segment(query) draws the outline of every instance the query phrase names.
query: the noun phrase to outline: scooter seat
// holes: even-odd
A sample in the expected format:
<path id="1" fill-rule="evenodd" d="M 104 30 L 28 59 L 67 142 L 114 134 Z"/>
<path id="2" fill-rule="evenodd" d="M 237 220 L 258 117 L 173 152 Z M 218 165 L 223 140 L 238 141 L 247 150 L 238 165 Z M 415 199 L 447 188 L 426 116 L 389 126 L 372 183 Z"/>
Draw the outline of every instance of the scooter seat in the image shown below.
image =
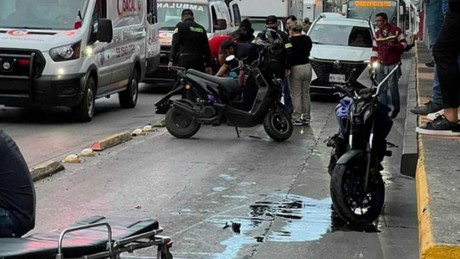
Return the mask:
<path id="1" fill-rule="evenodd" d="M 61 232 L 59 231 L 53 231 L 48 233 L 34 234 L 26 237 L 18 238 L 0 238 L 0 258 L 32 258 L 36 259 L 41 258 L 55 258 L 58 248 L 58 242 Z M 104 225 L 99 227 L 89 228 L 67 233 L 63 240 L 63 254 L 67 257 L 75 258 L 106 251 L 107 247 L 107 229 Z M 99 216 L 95 216 L 75 223 L 70 227 L 76 227 L 103 222 L 107 222 L 112 227 L 112 240 L 119 240 L 150 231 L 159 229 L 159 225 L 157 221 L 152 219 L 148 219 L 135 221 L 127 219 L 109 219 Z"/>
<path id="2" fill-rule="evenodd" d="M 197 70 L 193 69 L 190 69 L 186 71 L 191 75 L 198 77 L 204 80 L 221 86 L 229 92 L 227 93 L 237 93 L 241 92 L 241 87 L 238 81 L 238 80 L 232 78 L 224 77 L 219 77 L 207 74 Z"/>

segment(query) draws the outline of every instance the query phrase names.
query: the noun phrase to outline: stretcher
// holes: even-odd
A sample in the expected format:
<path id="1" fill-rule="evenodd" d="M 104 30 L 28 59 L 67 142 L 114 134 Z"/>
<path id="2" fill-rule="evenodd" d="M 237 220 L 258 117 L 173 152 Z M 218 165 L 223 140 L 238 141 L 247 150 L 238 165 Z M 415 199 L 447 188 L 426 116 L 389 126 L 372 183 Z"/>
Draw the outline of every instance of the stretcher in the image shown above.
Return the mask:
<path id="1" fill-rule="evenodd" d="M 107 258 L 114 259 L 119 258 L 120 254 L 126 252 L 132 252 L 136 250 L 154 246 L 157 246 L 156 254 L 158 259 L 173 259 L 169 249 L 172 245 L 172 240 L 168 237 L 158 235 L 163 231 L 159 226 L 158 220 L 150 219 L 136 220 L 120 218 L 107 218 L 100 216 L 94 216 L 89 218 L 79 221 L 62 231 L 54 231 L 46 233 L 39 233 L 20 238 L 0 238 L 0 259 L 12 258 L 29 259 L 56 259 L 75 258 L 88 259 Z"/>

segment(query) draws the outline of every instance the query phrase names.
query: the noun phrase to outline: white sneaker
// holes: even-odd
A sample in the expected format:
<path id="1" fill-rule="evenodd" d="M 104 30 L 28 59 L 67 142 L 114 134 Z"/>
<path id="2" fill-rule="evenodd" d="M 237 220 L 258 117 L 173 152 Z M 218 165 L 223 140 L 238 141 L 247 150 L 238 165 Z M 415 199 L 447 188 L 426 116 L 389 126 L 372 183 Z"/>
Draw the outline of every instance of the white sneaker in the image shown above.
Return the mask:
<path id="1" fill-rule="evenodd" d="M 433 113 L 428 114 L 427 117 L 428 120 L 433 121 L 437 116 L 444 115 L 444 109 L 441 110 Z M 459 119 L 460 117 L 460 111 L 459 113 Z"/>
<path id="2" fill-rule="evenodd" d="M 444 115 L 444 109 L 440 109 L 442 110 L 436 112 L 430 113 L 427 115 L 427 119 L 431 121 L 432 121 L 438 116 Z"/>

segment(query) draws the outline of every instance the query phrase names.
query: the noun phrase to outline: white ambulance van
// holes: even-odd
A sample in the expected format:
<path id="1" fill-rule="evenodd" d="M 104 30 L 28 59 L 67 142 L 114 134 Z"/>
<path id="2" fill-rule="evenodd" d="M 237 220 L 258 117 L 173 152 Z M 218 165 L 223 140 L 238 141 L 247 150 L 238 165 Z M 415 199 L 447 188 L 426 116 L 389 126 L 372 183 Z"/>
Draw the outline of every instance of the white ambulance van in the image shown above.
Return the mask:
<path id="1" fill-rule="evenodd" d="M 159 37 L 161 48 L 161 67 L 153 73 L 146 76 L 146 82 L 171 81 L 175 81 L 175 71 L 168 71 L 165 66 L 168 64 L 172 41 L 173 32 L 176 26 L 181 20 L 181 12 L 185 9 L 192 9 L 195 21 L 206 29 L 209 39 L 214 35 L 223 34 L 227 34 L 237 30 L 241 22 L 241 17 L 239 7 L 237 1 L 233 1 L 228 4 L 223 0 L 158 0 L 158 11 Z"/>
<path id="2" fill-rule="evenodd" d="M 138 85 L 145 75 L 158 68 L 160 49 L 156 19 L 157 0 L 0 0 L 0 105 L 16 107 L 43 107 L 64 106 L 71 107 L 77 121 L 89 121 L 93 118 L 95 109 L 95 99 L 118 93 L 121 108 L 132 108 L 136 106 L 138 95 Z"/>

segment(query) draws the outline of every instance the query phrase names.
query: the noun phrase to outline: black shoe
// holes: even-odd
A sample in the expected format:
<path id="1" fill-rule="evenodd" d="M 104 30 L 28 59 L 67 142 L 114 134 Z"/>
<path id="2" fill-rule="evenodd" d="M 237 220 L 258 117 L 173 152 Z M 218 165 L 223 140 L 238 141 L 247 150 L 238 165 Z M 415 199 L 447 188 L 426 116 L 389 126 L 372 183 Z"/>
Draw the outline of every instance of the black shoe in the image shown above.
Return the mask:
<path id="1" fill-rule="evenodd" d="M 423 106 L 420 106 L 410 109 L 410 113 L 411 112 L 418 115 L 427 115 L 430 113 L 438 112 L 438 111 L 442 110 L 442 105 L 440 104 L 434 103 L 431 101 L 430 101 Z"/>
<path id="2" fill-rule="evenodd" d="M 390 117 L 393 119 L 395 119 L 398 115 L 400 111 L 398 110 L 393 110 L 391 113 Z"/>
<path id="3" fill-rule="evenodd" d="M 435 66 L 435 62 L 433 61 L 429 62 L 424 64 L 428 67 L 434 67 Z"/>
<path id="4" fill-rule="evenodd" d="M 417 132 L 421 134 L 433 135 L 450 136 L 460 136 L 460 125 L 454 122 L 452 122 L 448 121 L 446 117 L 443 115 L 437 116 L 434 120 L 416 128 L 416 132 Z"/>

